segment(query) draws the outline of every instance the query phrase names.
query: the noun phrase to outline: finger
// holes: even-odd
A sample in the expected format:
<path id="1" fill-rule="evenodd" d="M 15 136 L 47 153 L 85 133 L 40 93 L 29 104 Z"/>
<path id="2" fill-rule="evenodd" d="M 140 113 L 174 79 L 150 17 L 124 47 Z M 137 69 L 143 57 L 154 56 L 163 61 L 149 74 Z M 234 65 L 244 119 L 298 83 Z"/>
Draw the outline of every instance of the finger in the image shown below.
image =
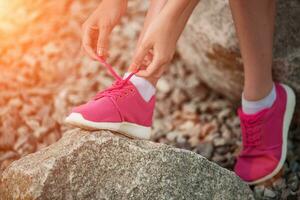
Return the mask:
<path id="1" fill-rule="evenodd" d="M 144 59 L 151 47 L 150 45 L 140 45 L 140 46 L 135 54 L 134 59 L 133 57 L 132 63 L 129 68 L 130 71 L 133 71 L 139 68 L 142 64 Z"/>
<path id="2" fill-rule="evenodd" d="M 95 60 L 97 59 L 97 55 L 93 48 L 92 47 L 92 31 L 96 31 L 89 28 L 85 28 L 83 32 L 82 42 L 82 46 L 86 54 L 91 57 L 91 58 Z"/>
<path id="3" fill-rule="evenodd" d="M 105 27 L 106 28 L 99 28 L 99 32 L 97 46 L 97 52 L 98 56 L 105 58 L 108 56 L 109 42 L 110 35 L 111 31 L 110 29 Z"/>
<path id="4" fill-rule="evenodd" d="M 165 59 L 163 59 L 158 56 L 153 55 L 155 56 L 154 57 L 152 61 L 148 67 L 144 70 L 139 71 L 137 74 L 139 76 L 145 77 L 149 77 L 153 76 L 153 74 L 161 68 L 166 62 L 162 61 Z"/>
<path id="5" fill-rule="evenodd" d="M 152 63 L 153 58 L 153 54 L 151 50 L 147 53 L 147 54 L 144 60 L 144 62 L 146 66 L 150 65 L 151 61 Z"/>
<path id="6" fill-rule="evenodd" d="M 155 79 L 159 79 L 163 74 L 167 69 L 168 71 L 169 65 L 169 63 L 167 63 L 163 65 L 153 74 L 153 76 Z"/>
<path id="7" fill-rule="evenodd" d="M 152 80 L 158 80 L 160 77 L 161 79 L 161 77 L 168 67 L 168 62 L 167 64 L 161 65 L 161 67 L 160 68 L 156 70 L 151 73 L 147 74 L 143 74 L 143 71 L 140 71 L 135 75 L 139 76 Z"/>
<path id="8" fill-rule="evenodd" d="M 144 59 L 140 65 L 138 67 L 139 70 L 143 70 L 147 68 L 151 62 L 153 57 L 151 49 L 150 49 L 144 58 Z M 129 71 L 133 71 L 132 72 L 136 70 L 136 69 L 132 67 L 132 68 L 129 69 Z"/>

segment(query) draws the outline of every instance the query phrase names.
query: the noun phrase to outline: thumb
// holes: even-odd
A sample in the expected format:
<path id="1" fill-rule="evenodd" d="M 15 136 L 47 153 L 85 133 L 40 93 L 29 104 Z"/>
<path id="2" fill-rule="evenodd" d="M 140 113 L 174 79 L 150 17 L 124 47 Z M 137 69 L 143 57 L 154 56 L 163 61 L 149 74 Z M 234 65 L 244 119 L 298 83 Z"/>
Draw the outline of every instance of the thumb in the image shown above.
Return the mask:
<path id="1" fill-rule="evenodd" d="M 140 45 L 135 54 L 132 60 L 132 62 L 129 68 L 129 71 L 134 71 L 139 68 L 142 64 L 145 57 L 148 53 L 151 48 L 151 46 L 149 45 Z"/>
<path id="2" fill-rule="evenodd" d="M 97 45 L 97 52 L 98 56 L 106 58 L 108 55 L 109 41 L 111 30 L 112 29 L 109 29 L 105 27 L 106 28 L 99 28 L 98 42 Z"/>

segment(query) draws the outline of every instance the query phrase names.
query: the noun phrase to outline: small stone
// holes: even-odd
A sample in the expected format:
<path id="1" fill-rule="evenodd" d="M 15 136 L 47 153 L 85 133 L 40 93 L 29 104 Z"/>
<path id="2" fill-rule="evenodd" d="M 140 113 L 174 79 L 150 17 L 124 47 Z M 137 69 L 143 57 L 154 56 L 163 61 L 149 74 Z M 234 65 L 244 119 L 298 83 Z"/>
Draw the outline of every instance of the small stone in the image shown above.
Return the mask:
<path id="1" fill-rule="evenodd" d="M 166 136 L 166 138 L 170 141 L 175 141 L 175 140 L 178 135 L 178 133 L 176 132 L 169 132 Z"/>
<path id="2" fill-rule="evenodd" d="M 228 125 L 230 125 L 232 127 L 239 127 L 240 125 L 240 120 L 238 116 L 234 116 L 233 118 L 230 118 L 226 121 Z"/>
<path id="3" fill-rule="evenodd" d="M 58 139 L 57 135 L 53 133 L 54 134 L 48 134 L 48 135 L 44 137 L 44 143 L 48 145 L 50 145 L 56 142 Z"/>
<path id="4" fill-rule="evenodd" d="M 203 113 L 207 112 L 209 108 L 209 104 L 206 102 L 202 102 L 199 106 L 200 111 Z"/>
<path id="5" fill-rule="evenodd" d="M 182 124 L 179 126 L 179 130 L 190 130 L 194 128 L 195 126 L 194 122 L 190 121 L 186 121 L 186 122 Z"/>
<path id="6" fill-rule="evenodd" d="M 8 106 L 10 106 L 20 108 L 22 106 L 23 102 L 18 98 L 13 98 L 15 99 L 11 99 L 8 104 Z"/>
<path id="7" fill-rule="evenodd" d="M 299 179 L 297 175 L 298 174 L 293 173 L 289 175 L 287 182 L 288 187 L 294 192 L 299 189 Z"/>
<path id="8" fill-rule="evenodd" d="M 5 152 L 6 153 L 0 155 L 0 163 L 4 161 L 5 160 L 16 158 L 20 157 L 19 156 L 16 152 L 12 151 L 9 151 Z"/>
<path id="9" fill-rule="evenodd" d="M 163 131 L 165 128 L 163 121 L 160 119 L 156 119 L 158 118 L 154 119 L 153 126 L 156 131 Z"/>
<path id="10" fill-rule="evenodd" d="M 198 153 L 203 156 L 209 159 L 210 159 L 213 153 L 213 146 L 211 142 L 203 142 L 205 143 L 198 144 L 195 149 L 197 153 Z"/>
<path id="11" fill-rule="evenodd" d="M 277 195 L 275 192 L 267 188 L 265 188 L 264 193 L 264 197 L 271 198 L 275 198 Z"/>
<path id="12" fill-rule="evenodd" d="M 286 199 L 289 200 L 299 200 L 299 195 L 298 195 L 294 193 L 295 194 L 291 193 L 289 194 L 288 195 Z"/>
<path id="13" fill-rule="evenodd" d="M 188 113 L 196 113 L 197 111 L 197 105 L 196 107 L 195 103 L 185 103 L 183 106 L 183 112 Z"/>
<path id="14" fill-rule="evenodd" d="M 217 100 L 210 103 L 210 109 L 217 111 L 222 110 L 223 110 L 228 107 L 228 102 L 221 99 L 219 100 Z M 228 112 L 227 110 L 225 113 L 225 115 L 227 111 Z"/>
<path id="15" fill-rule="evenodd" d="M 19 136 L 23 136 L 29 134 L 30 134 L 30 129 L 26 126 L 20 126 L 17 130 L 18 137 Z"/>
<path id="16" fill-rule="evenodd" d="M 8 150 L 12 149 L 13 146 L 15 141 L 15 137 L 14 133 L 10 134 L 7 132 L 3 133 L 5 134 L 0 135 L 0 150 Z"/>
<path id="17" fill-rule="evenodd" d="M 45 134 L 49 132 L 49 128 L 47 127 L 38 127 L 40 128 L 36 128 L 33 132 L 34 137 L 38 139 L 42 138 Z"/>
<path id="18" fill-rule="evenodd" d="M 202 128 L 200 134 L 200 138 L 204 138 L 212 132 L 216 130 L 216 126 L 215 123 L 206 123 Z"/>
<path id="19" fill-rule="evenodd" d="M 49 44 L 46 44 L 43 48 L 44 53 L 49 54 L 54 54 L 59 52 L 59 49 L 56 44 L 52 43 L 47 43 Z"/>
<path id="20" fill-rule="evenodd" d="M 187 138 L 183 137 L 183 135 L 178 135 L 177 139 L 176 137 L 176 142 L 178 143 L 182 143 L 180 144 L 185 143 L 186 143 L 186 139 Z"/>
<path id="21" fill-rule="evenodd" d="M 218 113 L 218 116 L 217 116 L 220 121 L 223 122 L 227 117 L 228 119 L 229 115 L 232 111 L 230 108 L 226 108 L 222 110 Z"/>
<path id="22" fill-rule="evenodd" d="M 286 187 L 285 180 L 284 178 L 279 178 L 275 180 L 274 179 L 273 186 L 276 190 L 281 190 Z"/>
<path id="23" fill-rule="evenodd" d="M 172 110 L 172 106 L 173 106 L 171 101 L 169 100 L 167 101 L 163 104 L 158 103 L 156 106 L 156 110 L 158 111 L 160 115 L 164 116 L 168 116 L 169 115 L 171 110 Z"/>
<path id="24" fill-rule="evenodd" d="M 232 139 L 236 139 L 234 138 L 233 138 L 231 133 L 227 128 L 224 130 L 223 131 L 221 127 L 222 137 L 227 140 Z"/>
<path id="25" fill-rule="evenodd" d="M 218 154 L 214 154 L 212 158 L 212 160 L 220 165 L 225 162 L 227 161 L 225 160 L 227 160 L 225 156 Z"/>
<path id="26" fill-rule="evenodd" d="M 22 135 L 19 137 L 18 138 L 16 142 L 13 147 L 14 150 L 16 151 L 23 145 L 27 143 L 29 139 L 29 135 Z"/>
<path id="27" fill-rule="evenodd" d="M 194 147 L 200 142 L 198 136 L 196 135 L 192 136 L 188 139 L 189 144 L 193 147 Z"/>
<path id="28" fill-rule="evenodd" d="M 228 154 L 226 153 L 230 152 L 230 146 L 219 146 L 215 148 L 215 150 L 218 154 L 223 155 Z"/>
<path id="29" fill-rule="evenodd" d="M 263 186 L 255 186 L 254 191 L 254 195 L 256 199 L 260 199 L 263 198 L 265 187 Z"/>
<path id="30" fill-rule="evenodd" d="M 24 145 L 20 146 L 22 147 L 17 150 L 17 151 L 20 155 L 24 156 L 28 154 L 32 153 L 36 151 L 36 146 L 29 143 L 24 143 Z"/>
<path id="31" fill-rule="evenodd" d="M 192 148 L 189 143 L 185 142 L 183 143 L 178 143 L 174 146 L 181 149 L 183 149 L 190 150 L 191 152 Z"/>
<path id="32" fill-rule="evenodd" d="M 168 93 L 171 89 L 171 87 L 167 80 L 163 78 L 161 78 L 157 83 L 157 90 L 163 93 Z"/>
<path id="33" fill-rule="evenodd" d="M 291 171 L 294 173 L 299 172 L 300 170 L 300 163 L 296 161 L 292 161 L 290 164 Z M 293 157 L 295 157 L 294 155 Z"/>
<path id="34" fill-rule="evenodd" d="M 163 137 L 159 138 L 158 142 L 164 144 L 169 144 L 170 142 L 167 138 Z"/>
<path id="35" fill-rule="evenodd" d="M 33 119 L 29 119 L 26 121 L 25 122 L 32 130 L 36 130 L 36 129 L 40 128 L 40 124 L 37 120 Z"/>
<path id="36" fill-rule="evenodd" d="M 209 134 L 203 139 L 206 141 L 212 141 L 216 138 L 219 137 L 219 134 L 215 132 L 210 134 Z"/>
<path id="37" fill-rule="evenodd" d="M 182 104 L 182 103 L 188 99 L 186 95 L 183 90 L 178 89 L 180 88 L 175 88 L 171 95 L 171 98 L 174 103 L 178 105 Z"/>
<path id="38" fill-rule="evenodd" d="M 37 60 L 34 56 L 26 54 L 23 56 L 23 58 L 24 62 L 30 66 L 31 67 L 36 65 L 37 61 Z"/>
<path id="39" fill-rule="evenodd" d="M 214 146 L 219 147 L 217 146 L 222 146 L 226 144 L 226 139 L 225 139 L 221 137 L 218 137 L 213 140 Z"/>

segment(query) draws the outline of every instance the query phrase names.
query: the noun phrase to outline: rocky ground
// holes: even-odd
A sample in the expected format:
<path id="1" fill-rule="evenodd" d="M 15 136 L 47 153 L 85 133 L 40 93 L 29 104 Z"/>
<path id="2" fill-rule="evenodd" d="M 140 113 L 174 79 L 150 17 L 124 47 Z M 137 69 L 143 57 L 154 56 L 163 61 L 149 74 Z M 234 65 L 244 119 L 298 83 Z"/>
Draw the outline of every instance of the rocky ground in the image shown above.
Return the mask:
<path id="1" fill-rule="evenodd" d="M 96 5 L 98 1 L 80 0 L 46 1 L 31 1 L 11 0 L 9 9 L 14 10 L 14 15 L 0 15 L 0 71 L 0 166 L 2 171 L 13 161 L 23 156 L 36 151 L 57 141 L 64 131 L 71 128 L 63 124 L 63 119 L 72 107 L 82 103 L 112 83 L 113 79 L 106 70 L 97 63 L 84 56 L 80 49 L 80 25 Z M 232 169 L 241 146 L 239 123 L 235 110 L 238 105 L 233 105 L 227 100 L 209 89 L 197 79 L 193 71 L 181 61 L 180 55 L 176 55 L 170 67 L 169 73 L 162 78 L 158 84 L 157 103 L 154 122 L 153 141 L 164 143 L 196 152 L 226 168 Z M 290 133 L 288 158 L 280 175 L 275 179 L 265 184 L 252 187 L 257 199 L 300 199 L 300 193 L 300 127 L 294 124 Z M 111 56 L 108 61 L 115 66 L 118 73 L 122 73 L 130 63 L 130 58 L 142 23 L 146 5 L 138 1 L 130 1 L 128 14 L 114 31 L 111 43 Z"/>

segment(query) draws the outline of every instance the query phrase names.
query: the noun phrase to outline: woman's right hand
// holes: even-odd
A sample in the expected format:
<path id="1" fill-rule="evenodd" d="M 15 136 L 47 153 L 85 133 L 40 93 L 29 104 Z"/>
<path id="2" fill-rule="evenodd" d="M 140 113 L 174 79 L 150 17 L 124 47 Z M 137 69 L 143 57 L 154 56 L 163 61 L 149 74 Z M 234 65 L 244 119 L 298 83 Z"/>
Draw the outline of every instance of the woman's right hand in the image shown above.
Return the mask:
<path id="1" fill-rule="evenodd" d="M 109 41 L 111 32 L 116 25 L 120 22 L 121 17 L 125 14 L 127 7 L 127 0 L 103 0 L 96 10 L 92 13 L 84 23 L 82 27 L 82 46 L 86 54 L 93 59 L 97 59 L 99 56 L 104 58 L 108 57 Z"/>

